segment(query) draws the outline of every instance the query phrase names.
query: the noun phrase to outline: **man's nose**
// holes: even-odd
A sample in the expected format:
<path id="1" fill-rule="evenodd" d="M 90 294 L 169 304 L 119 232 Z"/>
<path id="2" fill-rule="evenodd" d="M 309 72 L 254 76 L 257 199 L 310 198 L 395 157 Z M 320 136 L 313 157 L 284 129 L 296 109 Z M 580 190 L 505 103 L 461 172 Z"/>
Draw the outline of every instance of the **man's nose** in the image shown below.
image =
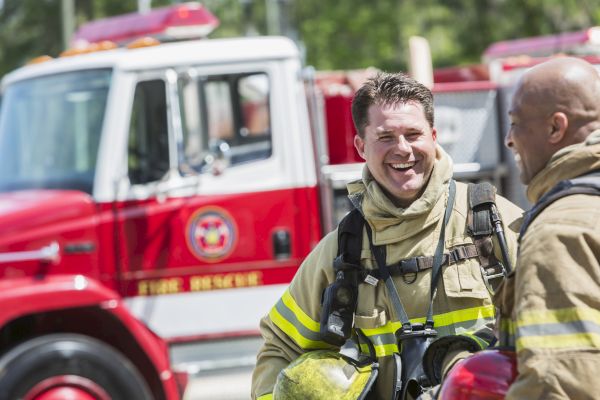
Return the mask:
<path id="1" fill-rule="evenodd" d="M 511 148 L 512 148 L 514 143 L 513 144 L 512 133 L 512 129 L 509 129 L 506 134 L 505 137 L 504 143 L 506 147 Z"/>
<path id="2" fill-rule="evenodd" d="M 398 140 L 397 146 L 396 147 L 397 151 L 398 151 L 403 154 L 412 152 L 411 151 L 411 147 L 409 143 L 405 138 L 403 135 L 399 135 Z"/>

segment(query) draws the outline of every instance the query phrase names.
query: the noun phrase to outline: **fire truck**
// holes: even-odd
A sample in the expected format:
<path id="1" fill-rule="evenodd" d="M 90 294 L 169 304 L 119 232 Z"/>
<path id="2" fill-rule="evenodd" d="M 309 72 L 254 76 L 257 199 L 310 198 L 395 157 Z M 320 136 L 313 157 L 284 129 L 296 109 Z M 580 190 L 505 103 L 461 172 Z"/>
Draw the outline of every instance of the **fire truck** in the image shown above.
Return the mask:
<path id="1" fill-rule="evenodd" d="M 185 3 L 152 11 L 109 18 L 82 26 L 76 34 L 73 47 L 56 58 L 42 57 L 3 77 L 0 116 L 0 295 L 0 399 L 55 399 L 71 395 L 78 399 L 178 398 L 187 378 L 170 367 L 167 346 L 194 341 L 241 337 L 258 334 L 258 321 L 277 300 L 307 254 L 350 208 L 345 196 L 345 183 L 360 177 L 363 165 L 354 150 L 350 104 L 354 90 L 373 71 L 319 72 L 303 67 L 298 47 L 289 39 L 278 37 L 206 39 L 205 35 L 218 26 L 218 20 L 198 3 Z M 482 78 L 471 69 L 438 70 L 434 87 L 438 139 L 453 159 L 457 179 L 493 181 L 507 197 L 518 200 L 522 193 L 512 162 L 502 149 L 507 93 L 499 78 L 490 79 L 489 67 Z"/>

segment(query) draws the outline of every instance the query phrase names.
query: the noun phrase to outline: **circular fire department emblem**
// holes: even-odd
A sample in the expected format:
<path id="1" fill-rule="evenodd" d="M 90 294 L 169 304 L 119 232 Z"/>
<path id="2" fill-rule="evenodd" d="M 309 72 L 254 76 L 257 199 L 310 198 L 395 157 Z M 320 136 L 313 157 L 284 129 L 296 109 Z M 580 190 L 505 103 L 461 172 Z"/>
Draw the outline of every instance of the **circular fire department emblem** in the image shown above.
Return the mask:
<path id="1" fill-rule="evenodd" d="M 205 261 L 213 262 L 228 256 L 231 252 L 236 239 L 236 228 L 232 219 L 226 211 L 218 208 L 211 207 L 201 209 L 195 212 L 190 219 L 187 230 L 187 238 L 188 244 L 194 254 L 199 258 Z"/>

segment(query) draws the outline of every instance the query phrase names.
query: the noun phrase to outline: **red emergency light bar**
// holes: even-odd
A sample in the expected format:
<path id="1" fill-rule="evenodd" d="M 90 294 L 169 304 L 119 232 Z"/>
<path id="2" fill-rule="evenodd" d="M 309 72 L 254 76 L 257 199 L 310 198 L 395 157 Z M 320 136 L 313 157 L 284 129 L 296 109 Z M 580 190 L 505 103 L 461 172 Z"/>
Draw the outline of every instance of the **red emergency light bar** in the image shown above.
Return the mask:
<path id="1" fill-rule="evenodd" d="M 117 43 L 126 43 L 143 37 L 150 36 L 163 41 L 167 41 L 206 37 L 211 32 L 219 25 L 219 20 L 199 3 L 192 2 L 155 9 L 143 14 L 139 13 L 131 13 L 99 20 L 82 25 L 75 34 L 73 40 L 75 46 L 81 43 L 95 43 L 103 41 L 111 41 Z"/>
<path id="2" fill-rule="evenodd" d="M 483 58 L 486 63 L 492 60 L 525 55 L 540 57 L 561 53 L 580 55 L 585 55 L 600 54 L 600 27 L 592 27 L 582 31 L 563 33 L 559 34 L 512 40 L 497 42 L 488 47 L 484 53 Z"/>

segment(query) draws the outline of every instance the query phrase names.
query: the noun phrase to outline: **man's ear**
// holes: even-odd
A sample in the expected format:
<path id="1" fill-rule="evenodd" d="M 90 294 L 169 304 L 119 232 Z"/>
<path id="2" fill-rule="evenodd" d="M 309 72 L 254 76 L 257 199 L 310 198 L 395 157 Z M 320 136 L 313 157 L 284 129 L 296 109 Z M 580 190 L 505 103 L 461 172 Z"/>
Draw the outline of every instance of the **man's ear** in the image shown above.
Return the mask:
<path id="1" fill-rule="evenodd" d="M 554 145 L 558 144 L 565 138 L 566 132 L 568 128 L 568 118 L 565 113 L 561 112 L 555 112 L 551 117 L 551 121 L 552 130 L 548 137 L 548 142 Z"/>
<path id="2" fill-rule="evenodd" d="M 354 145 L 359 155 L 362 159 L 366 160 L 365 154 L 364 151 L 364 145 L 365 145 L 364 141 L 359 135 L 355 135 L 354 140 Z"/>

